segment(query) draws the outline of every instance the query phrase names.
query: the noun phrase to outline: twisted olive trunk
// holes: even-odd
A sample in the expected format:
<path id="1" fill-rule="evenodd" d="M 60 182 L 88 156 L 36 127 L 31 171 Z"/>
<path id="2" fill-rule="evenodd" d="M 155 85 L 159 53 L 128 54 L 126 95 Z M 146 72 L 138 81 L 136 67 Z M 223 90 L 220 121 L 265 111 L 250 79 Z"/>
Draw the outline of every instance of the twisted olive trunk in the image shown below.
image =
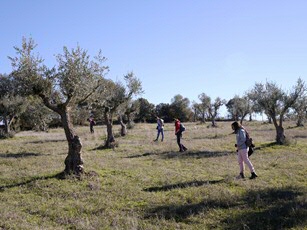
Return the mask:
<path id="1" fill-rule="evenodd" d="M 121 136 L 125 136 L 127 133 L 127 127 L 123 121 L 122 116 L 123 115 L 119 115 L 119 120 L 121 127 Z M 129 119 L 129 116 L 128 117 Z"/>
<path id="2" fill-rule="evenodd" d="M 107 130 L 107 138 L 105 143 L 105 147 L 110 148 L 112 147 L 112 144 L 114 144 L 115 140 L 113 132 L 113 124 L 112 115 L 110 115 L 107 111 L 106 113 L 105 111 L 104 116 L 106 122 Z"/>
<path id="3" fill-rule="evenodd" d="M 65 168 L 64 172 L 68 174 L 69 174 L 73 173 L 78 175 L 84 172 L 83 167 L 83 161 L 81 155 L 82 144 L 79 137 L 74 132 L 72 123 L 70 120 L 69 109 L 64 109 L 60 114 L 67 141 L 68 141 L 68 154 L 65 160 Z"/>
<path id="4" fill-rule="evenodd" d="M 283 145 L 285 142 L 285 138 L 286 138 L 284 134 L 284 128 L 280 126 L 277 126 L 276 129 L 276 142 L 281 145 Z"/>
<path id="5" fill-rule="evenodd" d="M 276 140 L 277 144 L 283 145 L 285 142 L 285 138 L 286 138 L 284 134 L 283 121 L 283 117 L 284 116 L 280 115 L 279 121 L 279 125 L 275 116 L 271 116 L 276 130 Z"/>

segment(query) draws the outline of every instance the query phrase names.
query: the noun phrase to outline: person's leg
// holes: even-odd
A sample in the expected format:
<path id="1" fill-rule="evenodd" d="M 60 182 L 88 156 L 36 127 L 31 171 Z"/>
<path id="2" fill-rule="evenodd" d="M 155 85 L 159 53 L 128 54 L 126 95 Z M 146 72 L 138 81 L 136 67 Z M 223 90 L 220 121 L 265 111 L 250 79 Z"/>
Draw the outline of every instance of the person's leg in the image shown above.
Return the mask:
<path id="1" fill-rule="evenodd" d="M 243 161 L 244 161 L 242 156 L 242 152 L 244 152 L 244 150 L 240 149 L 242 150 L 238 150 L 237 156 L 238 160 L 238 162 L 240 169 L 240 175 L 244 175 L 244 169 L 245 169 Z"/>
<path id="2" fill-rule="evenodd" d="M 178 133 L 176 134 L 177 138 L 177 143 L 179 147 L 179 151 L 182 152 L 183 151 L 182 146 L 180 142 L 181 134 Z"/>
<path id="3" fill-rule="evenodd" d="M 158 128 L 157 132 L 157 136 L 155 140 L 156 141 L 157 141 L 160 135 L 160 129 Z"/>
<path id="4" fill-rule="evenodd" d="M 248 149 L 243 149 L 241 155 L 244 162 L 248 167 L 251 173 L 256 171 L 254 169 L 254 168 L 251 162 L 248 157 Z"/>
<path id="5" fill-rule="evenodd" d="M 251 173 L 251 175 L 250 179 L 256 179 L 254 178 L 258 177 L 256 173 L 255 172 L 254 166 L 253 165 L 249 159 L 248 156 L 248 149 L 244 149 L 244 151 L 242 151 L 242 157 L 245 164 L 247 164 L 247 166 L 248 166 Z"/>
<path id="6" fill-rule="evenodd" d="M 164 139 L 164 131 L 165 130 L 161 129 L 161 134 L 162 138 L 161 141 L 165 140 Z"/>

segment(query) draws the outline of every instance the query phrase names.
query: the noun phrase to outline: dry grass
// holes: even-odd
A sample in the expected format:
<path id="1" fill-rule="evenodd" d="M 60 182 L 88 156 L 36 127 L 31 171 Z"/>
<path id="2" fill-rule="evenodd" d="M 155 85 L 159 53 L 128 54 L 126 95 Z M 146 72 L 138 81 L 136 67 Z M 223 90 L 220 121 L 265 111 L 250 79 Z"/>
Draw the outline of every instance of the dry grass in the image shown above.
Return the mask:
<path id="1" fill-rule="evenodd" d="M 184 134 L 183 143 L 189 148 L 187 152 L 179 153 L 172 124 L 166 124 L 164 142 L 153 142 L 156 136 L 155 124 L 139 124 L 124 137 L 118 137 L 119 147 L 112 150 L 96 150 L 104 141 L 105 127 L 95 127 L 95 134 L 91 135 L 88 127 L 78 127 L 77 131 L 81 138 L 83 145 L 82 153 L 87 173 L 81 180 L 72 179 L 62 180 L 58 179 L 58 175 L 64 168 L 64 160 L 68 151 L 63 130 L 55 129 L 47 133 L 25 132 L 19 133 L 12 139 L 1 140 L 0 159 L 0 229 L 301 229 L 306 228 L 307 210 L 306 182 L 307 144 L 307 128 L 294 128 L 294 123 L 287 123 L 284 127 L 288 141 L 286 146 L 274 146 L 275 131 L 272 125 L 253 122 L 244 124 L 256 142 L 257 150 L 251 158 L 259 176 L 256 180 L 235 180 L 239 171 L 233 146 L 235 137 L 231 135 L 230 122 L 220 122 L 218 128 L 211 128 L 204 124 L 186 123 L 187 130 Z"/>

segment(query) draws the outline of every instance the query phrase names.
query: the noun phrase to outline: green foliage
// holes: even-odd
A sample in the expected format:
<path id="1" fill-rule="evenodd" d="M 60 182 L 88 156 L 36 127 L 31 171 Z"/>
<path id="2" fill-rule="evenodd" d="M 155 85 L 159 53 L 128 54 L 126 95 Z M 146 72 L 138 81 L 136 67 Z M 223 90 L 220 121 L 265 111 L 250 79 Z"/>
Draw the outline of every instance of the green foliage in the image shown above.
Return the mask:
<path id="1" fill-rule="evenodd" d="M 234 98 L 230 99 L 226 105 L 227 109 L 231 116 L 234 120 L 238 120 L 240 119 L 242 124 L 245 117 L 250 113 L 251 113 L 251 106 L 249 101 L 247 97 L 239 97 L 237 94 Z"/>
<path id="2" fill-rule="evenodd" d="M 285 136 L 283 130 L 283 123 L 285 115 L 291 108 L 295 107 L 295 103 L 298 101 L 296 100 L 306 94 L 306 87 L 304 82 L 299 78 L 296 85 L 294 86 L 292 91 L 288 93 L 279 87 L 276 83 L 272 82 L 266 82 L 266 84 L 256 83 L 253 89 L 248 93 L 249 97 L 254 103 L 258 104 L 260 108 L 264 110 L 267 115 L 272 118 L 276 131 L 276 141 L 280 144 L 284 144 Z"/>
<path id="3" fill-rule="evenodd" d="M 179 95 L 175 95 L 171 101 L 169 114 L 174 120 L 174 118 L 178 118 L 181 121 L 189 121 L 190 117 L 190 116 L 192 112 L 189 106 L 190 104 L 190 102 L 188 98 L 184 98 L 183 96 L 178 94 Z"/>

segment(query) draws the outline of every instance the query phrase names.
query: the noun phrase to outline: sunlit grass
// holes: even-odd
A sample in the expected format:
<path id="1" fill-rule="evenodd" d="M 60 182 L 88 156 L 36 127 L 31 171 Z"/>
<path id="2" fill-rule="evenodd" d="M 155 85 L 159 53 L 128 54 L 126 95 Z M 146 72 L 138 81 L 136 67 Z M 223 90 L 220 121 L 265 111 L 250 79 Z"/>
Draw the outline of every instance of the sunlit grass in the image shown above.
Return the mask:
<path id="1" fill-rule="evenodd" d="M 73 177 L 63 180 L 58 176 L 64 168 L 64 162 L 68 149 L 63 129 L 53 129 L 48 132 L 19 132 L 13 139 L 0 139 L 0 229 L 155 229 L 302 229 L 306 227 L 307 211 L 306 197 L 307 187 L 306 177 L 307 173 L 307 129 L 302 127 L 296 128 L 294 123 L 286 123 L 285 130 L 288 141 L 287 146 L 274 145 L 275 133 L 273 125 L 256 122 L 247 122 L 243 125 L 248 129 L 256 144 L 256 150 L 251 159 L 259 176 L 256 180 L 235 180 L 239 171 L 234 147 L 235 137 L 231 133 L 230 122 L 220 122 L 217 128 L 210 127 L 209 123 L 204 124 L 186 123 L 187 130 L 183 135 L 182 141 L 188 148 L 187 152 L 179 153 L 173 124 L 166 124 L 164 142 L 154 142 L 156 135 L 155 124 L 138 124 L 124 137 L 118 137 L 118 148 L 112 149 L 97 150 L 97 147 L 103 144 L 106 133 L 104 126 L 95 126 L 95 134 L 90 134 L 89 127 L 77 127 L 76 131 L 80 137 L 83 145 L 82 153 L 86 175 L 79 180 Z M 119 133 L 119 127 L 115 126 L 114 131 Z"/>

